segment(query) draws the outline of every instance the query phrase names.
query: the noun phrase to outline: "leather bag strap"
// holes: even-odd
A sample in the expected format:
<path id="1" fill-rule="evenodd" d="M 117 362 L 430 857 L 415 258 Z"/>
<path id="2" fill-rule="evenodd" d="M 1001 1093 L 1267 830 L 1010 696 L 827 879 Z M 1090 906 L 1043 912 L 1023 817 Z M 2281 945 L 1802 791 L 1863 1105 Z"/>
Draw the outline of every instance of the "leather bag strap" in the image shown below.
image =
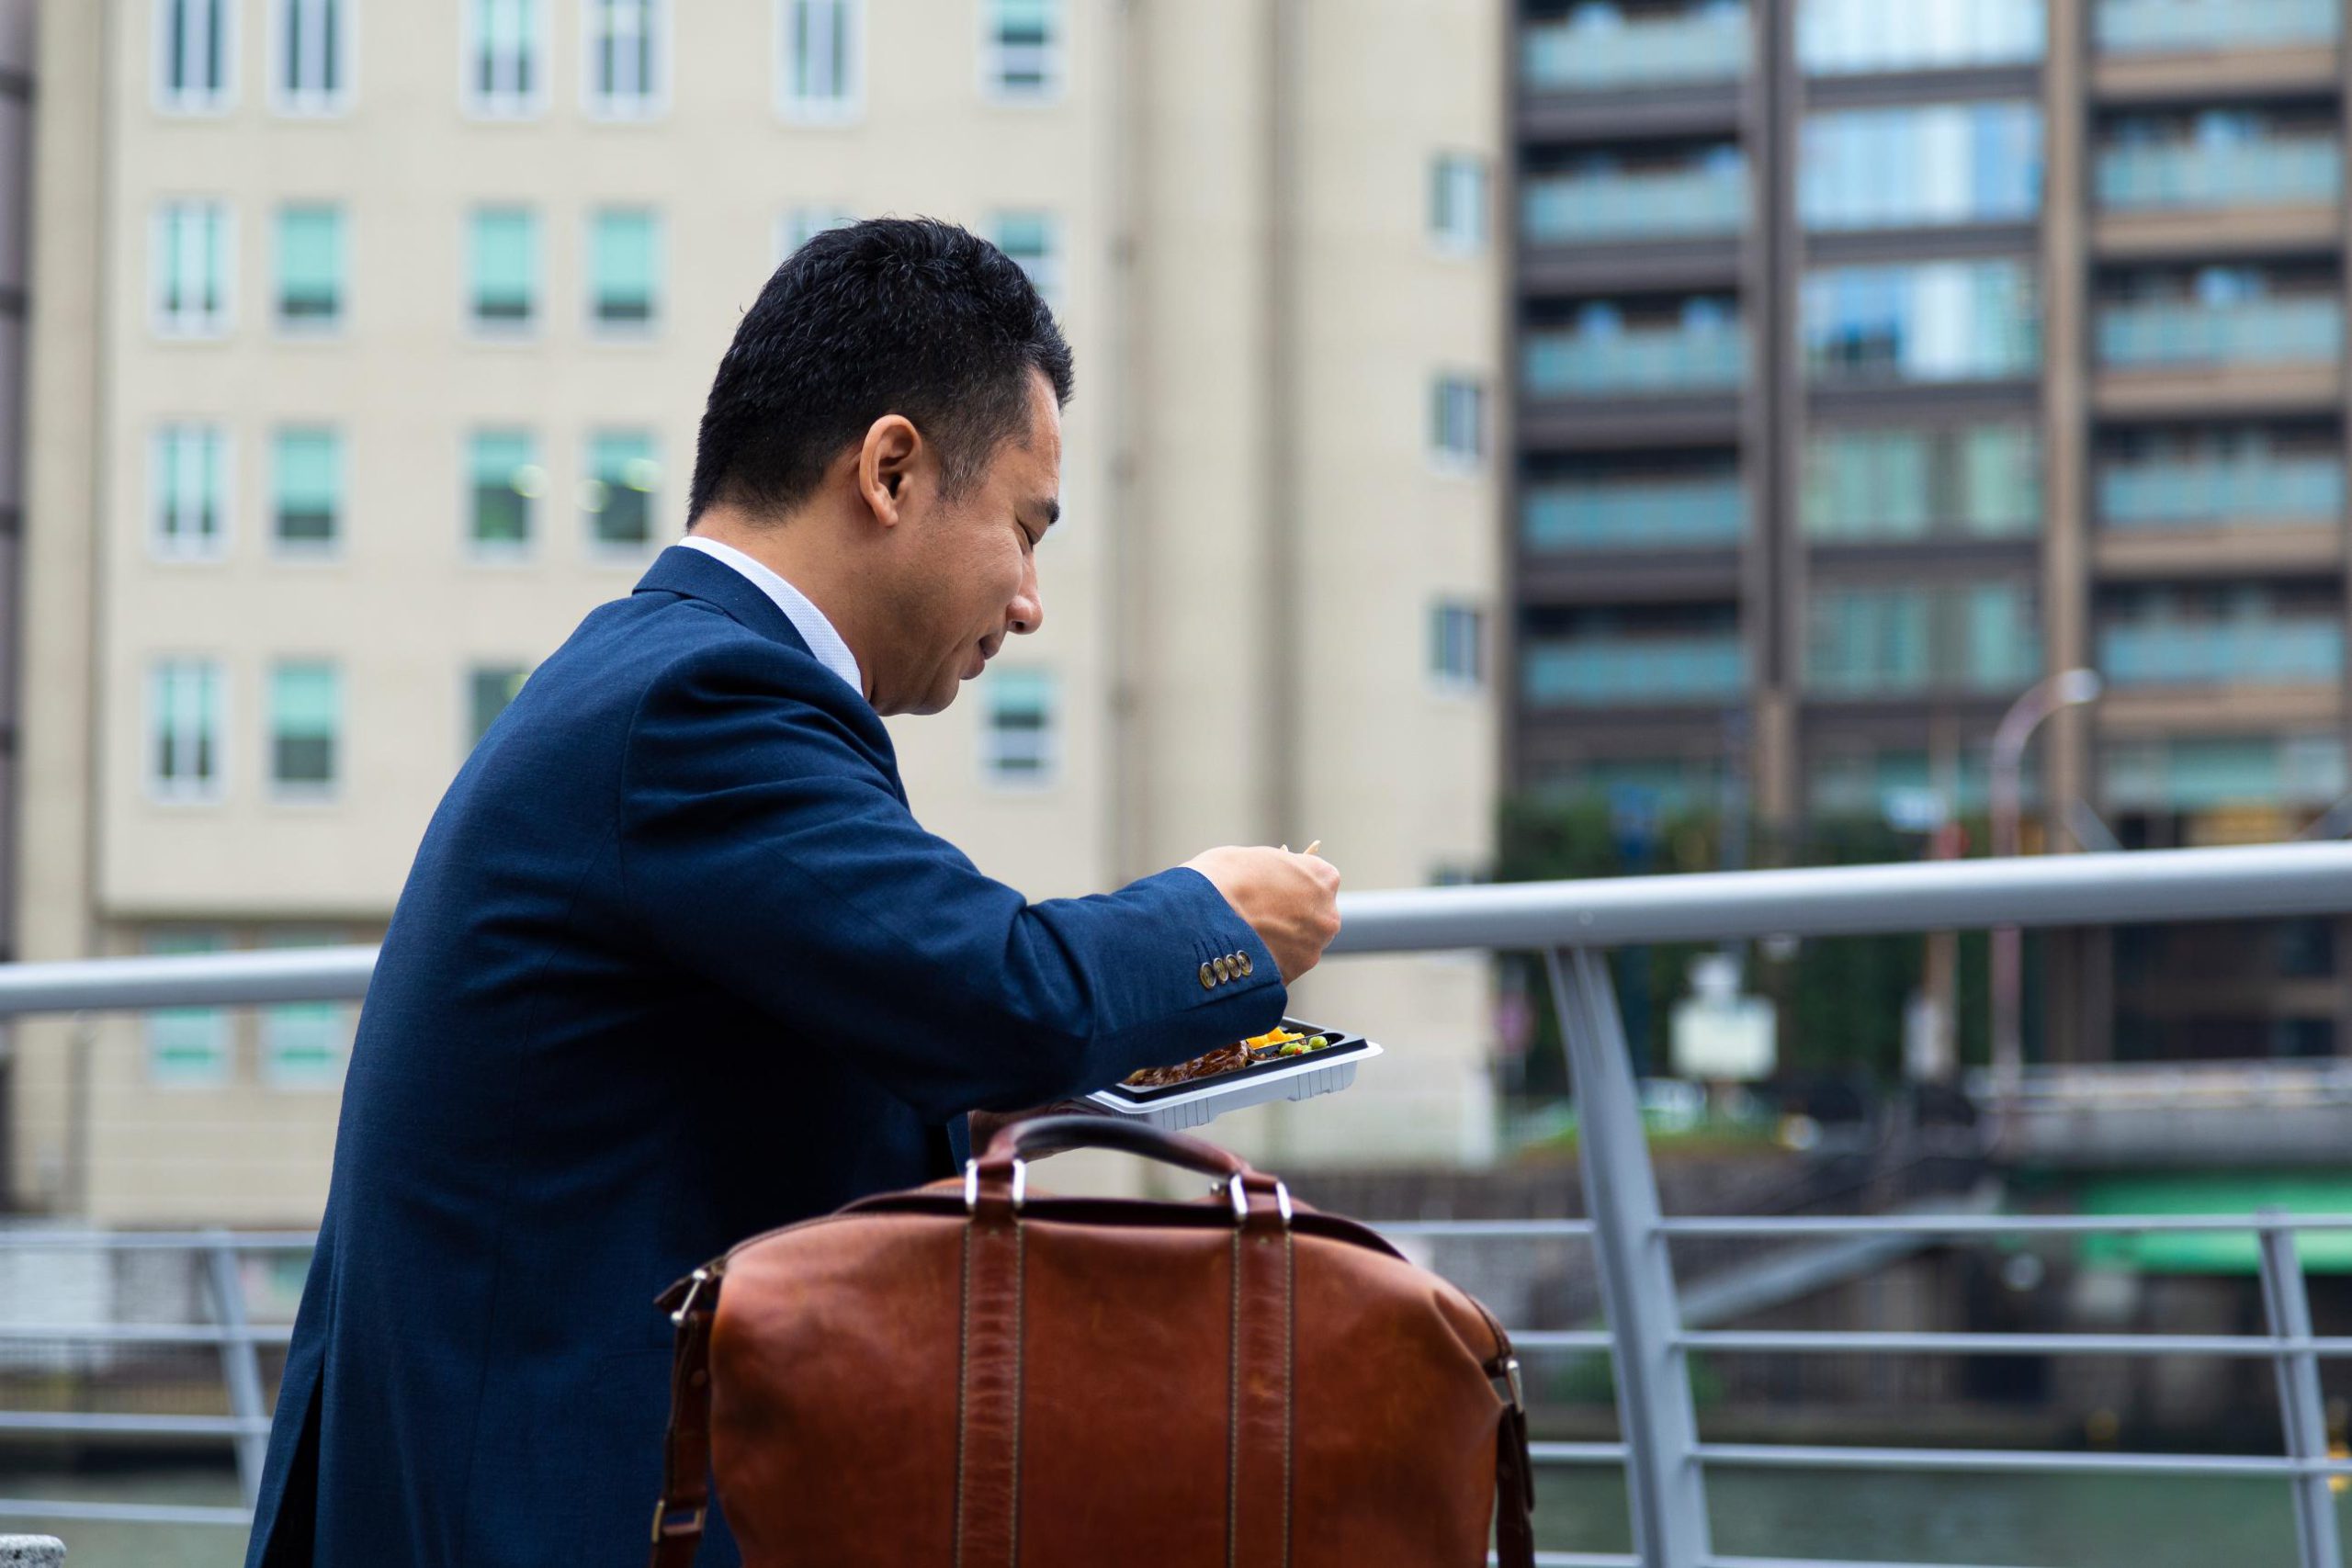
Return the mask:
<path id="1" fill-rule="evenodd" d="M 1497 1568 L 1534 1568 L 1536 1551 L 1532 1518 L 1535 1498 L 1526 1417 L 1516 1360 L 1507 1348 L 1487 1369 L 1491 1379 L 1508 1387 L 1507 1405 L 1498 1423 L 1497 1444 Z"/>
<path id="2" fill-rule="evenodd" d="M 1287 1568 L 1291 1561 L 1295 1340 L 1295 1249 L 1286 1190 L 1273 1179 L 1250 1171 L 1229 1188 L 1238 1215 L 1232 1244 L 1233 1307 L 1228 1463 L 1228 1568 Z"/>
<path id="3" fill-rule="evenodd" d="M 984 1167 L 975 1188 L 964 1236 L 955 1568 L 1016 1568 L 1019 1551 L 1023 1275 L 1023 1231 L 1010 1188 Z"/>
<path id="4" fill-rule="evenodd" d="M 671 1416 L 665 1441 L 662 1488 L 652 1520 L 650 1568 L 692 1568 L 705 1528 L 709 1498 L 710 1416 L 709 1340 L 716 1314 L 718 1279 L 715 1273 L 698 1269 L 684 1287 L 683 1298 L 674 1290 L 662 1298 L 662 1305 L 670 1306 L 675 1329 Z"/>

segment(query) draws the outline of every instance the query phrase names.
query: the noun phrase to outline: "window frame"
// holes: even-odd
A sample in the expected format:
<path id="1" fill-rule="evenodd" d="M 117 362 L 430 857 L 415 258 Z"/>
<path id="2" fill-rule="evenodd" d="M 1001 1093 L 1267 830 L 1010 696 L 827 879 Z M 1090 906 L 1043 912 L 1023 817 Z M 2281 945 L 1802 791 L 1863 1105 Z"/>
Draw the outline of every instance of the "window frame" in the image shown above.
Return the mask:
<path id="1" fill-rule="evenodd" d="M 357 27 L 356 12 L 362 0 L 268 0 L 266 82 L 270 112 L 283 118 L 314 119 L 340 118 L 349 113 L 355 100 Z M 299 6 L 322 12 L 333 8 L 339 12 L 331 64 L 338 85 L 328 90 L 291 87 L 282 74 L 291 12 Z"/>
<path id="2" fill-rule="evenodd" d="M 482 41 L 480 24 L 481 5 L 505 3 L 509 0 L 460 0 L 458 81 L 460 109 L 469 119 L 488 123 L 521 123 L 544 118 L 551 104 L 551 74 L 548 62 L 552 49 L 550 8 L 547 0 L 510 0 L 524 8 L 534 46 L 532 85 L 521 94 L 494 88 L 486 92 L 476 86 L 473 72 Z"/>
<path id="3" fill-rule="evenodd" d="M 606 0 L 585 0 L 582 9 L 580 91 L 582 115 L 593 122 L 604 124 L 643 124 L 660 121 L 670 114 L 673 105 L 676 6 L 669 0 L 635 0 L 646 7 L 650 48 L 652 82 L 647 89 L 628 98 L 605 93 L 598 85 L 596 55 L 602 35 L 598 26 Z"/>
<path id="4" fill-rule="evenodd" d="M 1466 596 L 1441 593 L 1430 600 L 1424 670 L 1432 690 L 1446 697 L 1474 697 L 1483 695 L 1490 685 L 1492 663 L 1488 627 L 1489 617 L 1485 605 Z M 1466 674 L 1451 667 L 1450 657 L 1456 649 L 1456 616 L 1467 621 L 1470 669 Z"/>
<path id="5" fill-rule="evenodd" d="M 1484 154 L 1442 149 L 1433 153 L 1429 167 L 1430 183 L 1425 193 L 1430 200 L 1428 231 L 1432 248 L 1440 254 L 1455 259 L 1482 256 L 1490 247 L 1494 222 L 1492 160 Z M 1441 207 L 1458 191 L 1456 183 L 1449 177 L 1453 170 L 1467 168 L 1475 177 L 1476 198 L 1475 225 L 1469 230 L 1440 223 Z"/>
<path id="6" fill-rule="evenodd" d="M 347 533 L 349 487 L 348 464 L 349 441 L 345 426 L 337 423 L 279 422 L 269 427 L 270 479 L 268 490 L 266 529 L 270 557 L 276 561 L 306 564 L 331 563 L 343 558 Z M 282 513 L 278 485 L 279 444 L 290 434 L 323 433 L 334 441 L 337 483 L 332 529 L 324 541 L 289 540 L 280 531 Z"/>
<path id="7" fill-rule="evenodd" d="M 197 1007 L 153 1009 L 141 1018 L 143 1087 L 166 1092 L 199 1091 L 228 1087 L 235 1080 L 236 1034 L 232 1011 L 226 1007 Z M 205 1073 L 158 1073 L 155 1025 L 169 1021 L 192 1026 L 200 1015 L 214 1038 L 210 1055 L 214 1066 Z M 141 953 L 147 956 L 187 956 L 235 951 L 226 932 L 216 926 L 171 928 L 169 934 L 188 941 L 188 946 L 156 945 L 164 931 L 151 928 L 141 936 Z"/>
<path id="8" fill-rule="evenodd" d="M 617 202 L 594 205 L 585 215 L 582 225 L 582 321 L 587 334 L 594 340 L 615 343 L 642 342 L 659 335 L 666 325 L 665 307 L 669 278 L 667 229 L 662 208 L 652 202 Z M 639 321 L 609 321 L 601 315 L 602 296 L 598 265 L 600 224 L 607 218 L 618 215 L 642 215 L 650 221 L 650 288 L 647 317 Z"/>
<path id="9" fill-rule="evenodd" d="M 1067 0 L 1047 0 L 1054 9 L 1050 40 L 1043 47 L 1043 85 L 1037 89 L 1007 90 L 1002 64 L 1007 53 L 997 24 L 1002 0 L 981 0 L 978 7 L 978 33 L 976 52 L 978 91 L 983 102 L 991 106 L 1021 108 L 1055 107 L 1068 96 L 1071 51 L 1069 37 L 1072 8 Z"/>
<path id="10" fill-rule="evenodd" d="M 1492 454 L 1491 389 L 1487 377 L 1455 370 L 1440 370 L 1431 377 L 1423 412 L 1427 421 L 1425 447 L 1431 468 L 1448 477 L 1475 477 L 1483 473 Z M 1473 447 L 1466 452 L 1444 442 L 1451 423 L 1448 393 L 1457 389 L 1466 389 L 1470 395 Z"/>
<path id="11" fill-rule="evenodd" d="M 466 209 L 463 256 L 463 292 L 462 315 L 468 339 L 483 344 L 531 343 L 540 339 L 548 315 L 547 224 L 540 208 L 528 202 L 494 201 L 474 203 Z M 522 319 L 511 321 L 486 317 L 481 314 L 477 252 L 481 242 L 480 224 L 488 215 L 519 213 L 528 220 L 530 254 L 528 311 Z"/>
<path id="12" fill-rule="evenodd" d="M 350 289 L 348 284 L 350 268 L 349 214 L 347 204 L 339 199 L 288 199 L 277 203 L 271 212 L 269 308 L 274 333 L 293 340 L 332 340 L 344 335 L 349 315 Z M 335 309 L 331 318 L 289 317 L 285 310 L 284 224 L 289 214 L 301 211 L 332 213 L 336 243 Z"/>
<path id="13" fill-rule="evenodd" d="M 658 476 L 662 469 L 660 432 L 652 425 L 600 424 L 588 429 L 582 445 L 583 536 L 587 555 L 594 562 L 640 567 L 663 546 L 660 525 L 661 491 L 659 484 L 648 495 L 645 537 L 639 542 L 609 541 L 599 535 L 602 506 L 592 511 L 584 505 L 586 486 L 605 484 L 596 467 L 602 444 L 608 439 L 644 439 L 648 460 L 653 463 Z"/>
<path id="14" fill-rule="evenodd" d="M 1066 703 L 1060 671 L 1042 665 L 1024 665 L 995 672 L 1039 679 L 1046 694 L 1036 750 L 1038 765 L 1034 772 L 1005 772 L 1002 762 L 1005 752 L 1000 739 L 1006 732 L 998 725 L 997 692 L 983 685 L 977 761 L 981 784 L 991 792 L 1012 795 L 1033 795 L 1055 789 L 1062 782 Z"/>
<path id="15" fill-rule="evenodd" d="M 538 468 L 544 481 L 552 472 L 544 458 L 538 430 L 527 425 L 483 424 L 468 426 L 460 444 L 460 534 L 469 561 L 478 565 L 525 565 L 535 559 L 544 530 L 545 518 L 541 505 L 546 497 L 545 487 L 537 496 L 517 490 L 526 503 L 523 537 L 517 541 L 486 540 L 477 533 L 478 486 L 475 467 L 475 447 L 480 437 L 521 434 L 527 441 L 528 458 L 521 467 Z"/>
<path id="16" fill-rule="evenodd" d="M 155 198 L 150 209 L 148 313 L 151 334 L 163 341 L 179 343 L 220 342 L 234 330 L 239 248 L 235 207 L 224 197 L 207 196 L 165 196 Z M 167 282 L 175 282 L 177 253 L 175 216 L 192 210 L 205 211 L 218 227 L 217 310 L 208 315 L 193 317 L 169 309 Z"/>
<path id="17" fill-rule="evenodd" d="M 230 553 L 233 531 L 236 492 L 234 444 L 224 423 L 202 418 L 160 420 L 149 428 L 145 532 L 150 560 L 173 564 L 203 564 L 223 562 Z M 215 444 L 218 456 L 218 493 L 215 499 L 216 526 L 211 538 L 190 547 L 187 536 L 167 533 L 164 526 L 170 466 L 164 459 L 164 443 L 175 432 L 205 431 Z"/>
<path id="18" fill-rule="evenodd" d="M 234 110 L 239 94 L 240 0 L 154 0 L 149 8 L 151 37 L 150 102 L 155 113 L 182 118 L 219 118 Z M 171 65 L 168 20 L 173 6 L 185 3 L 207 5 L 218 24 L 221 69 L 219 85 L 201 93 L 168 86 Z"/>
<path id="19" fill-rule="evenodd" d="M 266 666 L 263 706 L 268 717 L 263 732 L 266 753 L 264 773 L 267 784 L 267 796 L 272 804 L 307 807 L 336 804 L 341 799 L 347 773 L 346 683 L 342 660 L 329 654 L 272 657 Z M 334 695 L 333 725 L 328 735 L 328 773 L 324 780 L 288 780 L 279 774 L 277 747 L 281 738 L 277 690 L 281 675 L 295 669 L 325 670 Z"/>
<path id="20" fill-rule="evenodd" d="M 141 774 L 144 796 L 150 804 L 168 807 L 202 807 L 221 805 L 229 794 L 231 761 L 227 738 L 232 728 L 232 702 L 226 660 L 216 654 L 185 653 L 151 653 L 145 666 L 141 712 Z M 209 669 L 213 684 L 213 728 L 210 738 L 211 773 L 208 779 L 191 781 L 164 777 L 155 766 L 164 715 L 163 675 L 167 665 Z"/>
<path id="21" fill-rule="evenodd" d="M 863 120 L 866 105 L 866 8 L 864 0 L 775 0 L 770 68 L 774 73 L 774 99 L 777 114 L 788 125 L 814 128 L 849 126 Z M 797 6 L 813 3 L 835 5 L 845 23 L 846 41 L 843 47 L 843 91 L 834 97 L 820 99 L 800 97 L 793 88 L 792 25 Z"/>

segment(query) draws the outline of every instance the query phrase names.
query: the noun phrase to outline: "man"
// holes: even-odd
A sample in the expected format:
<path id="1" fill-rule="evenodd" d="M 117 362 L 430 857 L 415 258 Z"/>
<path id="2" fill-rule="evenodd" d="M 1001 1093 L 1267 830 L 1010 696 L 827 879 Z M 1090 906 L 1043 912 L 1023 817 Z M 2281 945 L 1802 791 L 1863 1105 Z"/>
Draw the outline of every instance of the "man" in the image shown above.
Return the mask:
<path id="1" fill-rule="evenodd" d="M 1334 869 L 1275 849 L 1223 848 L 1104 897 L 1030 904 L 915 823 L 880 716 L 943 710 L 1007 639 L 1042 623 L 1035 551 L 1054 522 L 1069 350 L 1016 265 L 964 230 L 928 221 L 872 221 L 813 239 L 772 277 L 721 362 L 703 420 L 687 539 L 661 556 L 629 599 L 594 610 L 478 745 L 430 824 L 384 943 L 352 1055 L 327 1210 L 289 1353 L 248 1563 L 562 1565 L 641 1562 L 665 1423 L 670 1325 L 650 1303 L 665 1284 L 743 1236 L 952 1171 L 968 1151 L 965 1115 L 1049 1102 L 1270 1027 L 1337 929 Z M 739 1561 L 718 1520 L 700 1562 Z"/>

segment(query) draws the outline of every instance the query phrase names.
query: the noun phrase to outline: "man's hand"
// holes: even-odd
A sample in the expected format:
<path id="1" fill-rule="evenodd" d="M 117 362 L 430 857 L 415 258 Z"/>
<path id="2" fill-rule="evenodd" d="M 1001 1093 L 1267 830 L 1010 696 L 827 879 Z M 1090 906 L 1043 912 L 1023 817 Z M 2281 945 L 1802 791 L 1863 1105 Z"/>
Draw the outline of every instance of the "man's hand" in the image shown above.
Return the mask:
<path id="1" fill-rule="evenodd" d="M 1209 850 L 1184 863 L 1205 876 L 1265 943 L 1287 984 L 1314 966 L 1340 927 L 1335 898 L 1341 879 L 1336 867 L 1320 857 L 1266 847 L 1225 847 Z"/>

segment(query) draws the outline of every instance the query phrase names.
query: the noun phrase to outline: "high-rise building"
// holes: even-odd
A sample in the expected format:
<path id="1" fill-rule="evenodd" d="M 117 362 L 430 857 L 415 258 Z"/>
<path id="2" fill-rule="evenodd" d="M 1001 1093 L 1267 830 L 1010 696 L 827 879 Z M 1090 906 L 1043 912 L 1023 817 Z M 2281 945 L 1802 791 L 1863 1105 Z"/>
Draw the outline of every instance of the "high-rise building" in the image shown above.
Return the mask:
<path id="1" fill-rule="evenodd" d="M 32 959 L 371 940 L 382 931 L 425 818 L 474 739 L 590 605 L 621 594 L 679 527 L 702 395 L 737 320 L 783 253 L 848 215 L 929 213 L 971 224 L 1028 266 L 1064 320 L 1080 367 L 1066 429 L 1065 513 L 1044 558 L 1046 623 L 943 716 L 896 728 L 918 816 L 1035 897 L 1101 890 L 1223 841 L 1324 841 L 1356 886 L 1416 885 L 1484 863 L 1498 741 L 1491 693 L 1504 297 L 1487 209 L 1502 128 L 1502 17 L 1425 0 L 1197 0 L 1141 6 L 1087 0 L 81 0 L 48 8 L 37 199 L 21 955 Z M 19 1202 L 119 1220 L 304 1221 L 322 1199 L 351 1009 L 312 1006 L 28 1024 L 18 1032 L 12 1188 Z M 1332 966 L 1297 998 L 1391 1045 L 1337 1116 L 1265 1112 L 1236 1131 L 1262 1149 L 1373 1157 L 1476 1154 L 1485 1134 L 1483 970 L 1429 960 Z"/>
<path id="2" fill-rule="evenodd" d="M 1988 742 L 2004 710 L 2045 672 L 2096 668 L 2107 694 L 2044 728 L 2028 772 L 2053 848 L 2084 801 L 2129 849 L 2288 837 L 2346 791 L 2344 5 L 2325 0 L 1527 0 L 1515 8 L 1516 275 L 1521 404 L 1514 440 L 1510 784 L 1603 795 L 1639 813 L 1743 798 L 1781 824 L 1897 807 L 1931 790 L 1966 814 L 1985 809 Z M 2340 925 L 2289 922 L 2241 928 L 2150 928 L 2052 937 L 2037 1031 L 2058 1059 L 2324 1054 L 2352 1048 L 2352 945 Z"/>

